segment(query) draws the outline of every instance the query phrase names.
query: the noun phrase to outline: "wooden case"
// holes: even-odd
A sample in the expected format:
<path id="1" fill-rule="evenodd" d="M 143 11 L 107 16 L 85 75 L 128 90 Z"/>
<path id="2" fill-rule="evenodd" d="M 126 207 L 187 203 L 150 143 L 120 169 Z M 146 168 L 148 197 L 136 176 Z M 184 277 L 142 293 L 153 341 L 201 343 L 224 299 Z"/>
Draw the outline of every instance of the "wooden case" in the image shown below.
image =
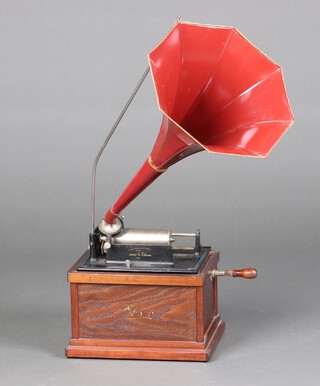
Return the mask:
<path id="1" fill-rule="evenodd" d="M 117 358 L 167 360 L 208 361 L 224 330 L 224 323 L 218 314 L 217 291 L 217 278 L 211 280 L 208 272 L 216 268 L 219 258 L 219 252 L 210 252 L 198 274 L 171 274 L 76 271 L 84 256 L 68 271 L 71 293 L 71 311 L 72 337 L 66 349 L 66 357 L 97 358 Z"/>

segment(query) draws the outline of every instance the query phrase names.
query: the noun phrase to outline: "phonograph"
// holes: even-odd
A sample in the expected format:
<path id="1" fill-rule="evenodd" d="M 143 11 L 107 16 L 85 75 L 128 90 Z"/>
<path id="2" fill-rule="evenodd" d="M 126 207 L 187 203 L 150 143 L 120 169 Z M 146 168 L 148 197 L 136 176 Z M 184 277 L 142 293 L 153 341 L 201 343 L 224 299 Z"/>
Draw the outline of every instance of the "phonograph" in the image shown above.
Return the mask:
<path id="1" fill-rule="evenodd" d="M 72 336 L 66 351 L 67 357 L 117 358 L 208 361 L 224 330 L 224 323 L 218 312 L 217 276 L 256 278 L 256 270 L 252 268 L 223 271 L 217 269 L 219 253 L 201 243 L 199 230 L 183 233 L 160 229 L 142 229 L 126 228 L 121 213 L 130 202 L 172 165 L 186 157 L 204 150 L 209 152 L 265 158 L 294 121 L 284 84 L 281 68 L 261 52 L 234 28 L 190 23 L 178 20 L 168 34 L 148 55 L 149 65 L 107 137 L 94 162 L 92 182 L 92 228 L 89 238 L 89 248 L 68 272 L 71 291 L 71 308 Z M 150 155 L 119 198 L 107 212 L 99 224 L 95 225 L 95 179 L 97 163 L 110 138 L 150 70 L 160 110 L 163 114 L 160 130 Z M 180 239 L 188 239 L 187 246 L 178 244 Z"/>

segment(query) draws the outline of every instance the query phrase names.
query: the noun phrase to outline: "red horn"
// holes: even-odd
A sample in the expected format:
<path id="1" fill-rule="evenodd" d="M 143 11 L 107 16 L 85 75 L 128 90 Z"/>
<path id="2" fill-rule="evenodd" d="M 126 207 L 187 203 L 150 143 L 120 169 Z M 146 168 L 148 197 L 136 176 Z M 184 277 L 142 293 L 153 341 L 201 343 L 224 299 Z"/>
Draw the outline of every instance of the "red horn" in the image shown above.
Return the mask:
<path id="1" fill-rule="evenodd" d="M 116 202 L 108 211 L 103 219 L 110 225 L 127 205 L 170 166 L 185 157 L 203 150 L 211 152 L 265 158 L 294 121 L 284 85 L 282 71 L 278 65 L 267 57 L 247 40 L 235 28 L 197 25 L 179 21 L 166 37 L 149 55 L 149 60 L 160 110 L 164 113 L 159 134 L 151 153 L 141 168 Z"/>

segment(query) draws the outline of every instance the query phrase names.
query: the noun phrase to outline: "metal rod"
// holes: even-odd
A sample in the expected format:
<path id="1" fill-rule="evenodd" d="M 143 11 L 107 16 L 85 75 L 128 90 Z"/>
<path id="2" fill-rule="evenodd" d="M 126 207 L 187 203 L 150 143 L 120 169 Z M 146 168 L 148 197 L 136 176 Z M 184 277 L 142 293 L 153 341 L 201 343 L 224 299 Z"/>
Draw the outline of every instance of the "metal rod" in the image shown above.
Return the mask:
<path id="1" fill-rule="evenodd" d="M 196 237 L 197 235 L 197 233 L 172 233 L 172 236 L 175 237 Z"/>
<path id="2" fill-rule="evenodd" d="M 95 206 L 96 184 L 96 171 L 98 162 L 104 150 L 115 131 L 127 110 L 131 103 L 141 86 L 144 81 L 150 70 L 149 66 L 148 66 L 131 95 L 114 124 L 102 145 L 94 161 L 92 172 L 91 187 L 91 213 L 92 233 L 94 233 L 95 225 Z"/>

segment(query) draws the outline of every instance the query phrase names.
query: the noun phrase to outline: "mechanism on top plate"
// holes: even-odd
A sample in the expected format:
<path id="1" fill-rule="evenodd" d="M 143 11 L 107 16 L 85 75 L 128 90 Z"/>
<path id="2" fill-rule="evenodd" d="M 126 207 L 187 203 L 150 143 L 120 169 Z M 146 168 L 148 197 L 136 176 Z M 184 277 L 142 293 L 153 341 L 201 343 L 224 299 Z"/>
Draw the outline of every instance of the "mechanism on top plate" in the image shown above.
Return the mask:
<path id="1" fill-rule="evenodd" d="M 179 272 L 196 272 L 205 258 L 208 254 L 210 247 L 202 247 L 200 240 L 200 231 L 198 230 L 192 233 L 179 233 L 161 229 L 146 229 L 124 228 L 122 217 L 117 217 L 113 224 L 107 224 L 103 219 L 94 232 L 90 234 L 90 241 L 89 246 L 90 254 L 85 261 L 83 268 L 97 270 L 120 270 L 168 272 L 168 271 Z M 181 239 L 188 240 L 187 244 Z"/>

